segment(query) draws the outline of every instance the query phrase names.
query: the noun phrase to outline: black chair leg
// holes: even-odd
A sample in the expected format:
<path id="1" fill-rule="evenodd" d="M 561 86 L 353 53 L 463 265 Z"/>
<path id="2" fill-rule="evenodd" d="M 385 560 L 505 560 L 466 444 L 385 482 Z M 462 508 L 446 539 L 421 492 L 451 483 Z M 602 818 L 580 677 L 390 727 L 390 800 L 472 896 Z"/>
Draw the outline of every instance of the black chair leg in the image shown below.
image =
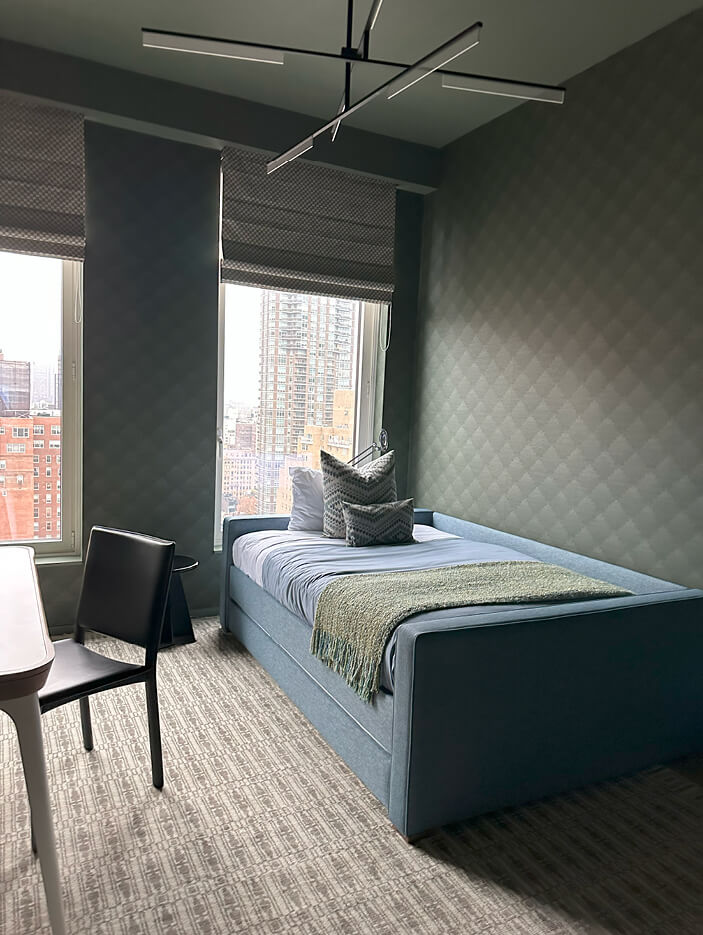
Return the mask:
<path id="1" fill-rule="evenodd" d="M 87 696 L 79 699 L 82 732 L 84 748 L 90 752 L 93 748 L 93 739 L 91 718 L 89 702 L 89 698 Z"/>
<path id="2" fill-rule="evenodd" d="M 155 671 L 145 682 L 149 728 L 152 774 L 153 785 L 160 790 L 163 786 L 163 767 L 161 737 L 156 677 Z"/>

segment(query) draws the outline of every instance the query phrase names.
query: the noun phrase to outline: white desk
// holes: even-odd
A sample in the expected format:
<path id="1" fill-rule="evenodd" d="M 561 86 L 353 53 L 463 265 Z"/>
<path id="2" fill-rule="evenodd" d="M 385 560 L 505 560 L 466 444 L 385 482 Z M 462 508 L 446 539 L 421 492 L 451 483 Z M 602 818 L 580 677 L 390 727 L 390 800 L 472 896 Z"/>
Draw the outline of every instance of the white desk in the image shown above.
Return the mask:
<path id="1" fill-rule="evenodd" d="M 40 712 L 37 692 L 45 683 L 54 658 L 54 650 L 49 638 L 34 563 L 33 548 L 18 546 L 2 546 L 0 550 L 0 708 L 6 711 L 15 723 L 20 747 L 36 841 L 53 935 L 65 935 L 61 890 L 44 757 Z"/>

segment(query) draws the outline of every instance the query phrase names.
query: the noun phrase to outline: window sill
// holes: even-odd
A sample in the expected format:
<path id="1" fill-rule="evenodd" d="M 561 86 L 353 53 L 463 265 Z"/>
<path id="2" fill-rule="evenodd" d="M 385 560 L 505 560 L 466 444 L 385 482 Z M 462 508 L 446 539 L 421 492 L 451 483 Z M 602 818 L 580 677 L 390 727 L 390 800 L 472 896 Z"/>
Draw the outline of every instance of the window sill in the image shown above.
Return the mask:
<path id="1" fill-rule="evenodd" d="M 78 555 L 65 555 L 39 554 L 35 553 L 35 564 L 39 566 L 53 564 L 67 565 L 72 564 L 82 564 L 83 560 L 82 556 Z"/>

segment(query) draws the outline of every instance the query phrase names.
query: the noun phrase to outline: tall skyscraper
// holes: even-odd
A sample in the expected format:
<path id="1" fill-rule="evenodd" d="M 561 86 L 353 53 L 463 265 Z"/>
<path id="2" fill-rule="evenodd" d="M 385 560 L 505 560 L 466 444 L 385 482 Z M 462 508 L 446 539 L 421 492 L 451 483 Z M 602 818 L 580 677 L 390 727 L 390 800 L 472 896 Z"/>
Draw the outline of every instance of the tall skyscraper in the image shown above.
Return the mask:
<path id="1" fill-rule="evenodd" d="M 334 391 L 354 387 L 354 366 L 358 305 L 357 301 L 274 291 L 263 291 L 260 334 L 259 401 L 256 450 L 259 457 L 258 508 L 263 514 L 276 510 L 276 493 L 285 456 L 298 456 L 298 439 L 304 435 L 306 426 L 333 426 Z"/>
<path id="2" fill-rule="evenodd" d="M 30 362 L 24 361 L 6 360 L 2 351 L 0 349 L 0 411 L 8 415 L 16 413 L 27 413 L 30 408 Z"/>

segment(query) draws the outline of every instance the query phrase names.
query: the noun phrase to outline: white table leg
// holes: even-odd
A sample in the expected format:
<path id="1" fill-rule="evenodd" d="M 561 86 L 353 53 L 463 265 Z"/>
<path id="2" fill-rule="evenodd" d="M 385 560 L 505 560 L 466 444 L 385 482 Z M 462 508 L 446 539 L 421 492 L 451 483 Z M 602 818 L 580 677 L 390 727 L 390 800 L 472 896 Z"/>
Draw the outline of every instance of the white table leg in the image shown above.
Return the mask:
<path id="1" fill-rule="evenodd" d="M 15 723 L 20 747 L 38 853 L 40 861 L 50 921 L 53 935 L 66 935 L 59 874 L 45 763 L 41 725 L 41 717 L 37 695 L 33 694 L 13 699 L 4 699 L 0 705 L 10 716 Z"/>

